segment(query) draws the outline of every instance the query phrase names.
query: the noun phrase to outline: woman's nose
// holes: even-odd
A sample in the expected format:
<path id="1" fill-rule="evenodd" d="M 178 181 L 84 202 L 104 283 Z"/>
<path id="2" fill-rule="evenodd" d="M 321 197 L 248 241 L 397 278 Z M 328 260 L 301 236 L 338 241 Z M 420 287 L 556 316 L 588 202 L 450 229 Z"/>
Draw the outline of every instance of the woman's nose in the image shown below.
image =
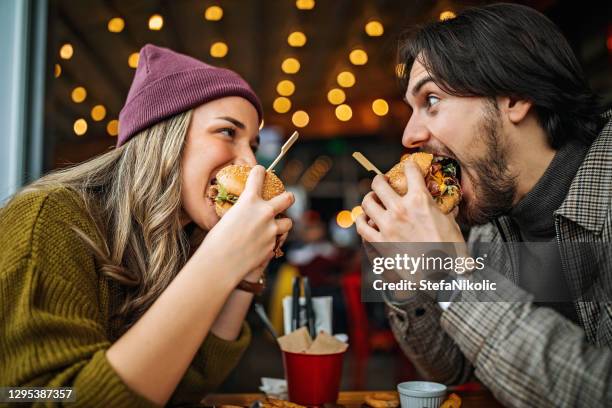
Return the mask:
<path id="1" fill-rule="evenodd" d="M 402 139 L 402 143 L 404 147 L 409 148 L 415 148 L 419 147 L 427 142 L 430 137 L 430 133 L 426 126 L 418 121 L 414 113 L 406 125 L 403 134 Z"/>
<path id="2" fill-rule="evenodd" d="M 236 155 L 235 164 L 253 166 L 257 164 L 256 158 L 254 152 L 250 146 L 247 148 L 242 148 L 238 151 Z"/>

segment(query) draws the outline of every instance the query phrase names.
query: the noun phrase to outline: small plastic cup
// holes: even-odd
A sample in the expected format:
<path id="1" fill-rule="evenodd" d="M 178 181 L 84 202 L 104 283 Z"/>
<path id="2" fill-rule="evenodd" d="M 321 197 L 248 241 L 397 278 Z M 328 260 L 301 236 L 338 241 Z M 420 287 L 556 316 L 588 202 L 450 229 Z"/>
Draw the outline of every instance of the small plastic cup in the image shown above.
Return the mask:
<path id="1" fill-rule="evenodd" d="M 400 398 L 401 408 L 437 408 L 441 405 L 445 398 L 447 388 L 445 385 L 433 382 L 421 381 L 410 381 L 398 384 L 397 388 Z"/>
<path id="2" fill-rule="evenodd" d="M 283 351 L 283 360 L 288 388 L 289 400 L 295 403 L 308 406 L 319 405 L 327 403 L 336 403 L 338 396 L 342 374 L 342 367 L 344 352 L 332 354 L 310 354 L 294 353 Z"/>

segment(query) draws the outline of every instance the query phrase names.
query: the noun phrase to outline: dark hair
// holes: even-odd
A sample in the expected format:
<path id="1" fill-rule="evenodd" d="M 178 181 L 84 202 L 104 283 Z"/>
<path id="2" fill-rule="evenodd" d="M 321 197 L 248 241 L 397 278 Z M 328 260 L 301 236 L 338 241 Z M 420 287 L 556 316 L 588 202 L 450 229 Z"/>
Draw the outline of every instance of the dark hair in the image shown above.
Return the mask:
<path id="1" fill-rule="evenodd" d="M 522 5 L 500 3 L 486 6 L 467 9 L 451 19 L 424 24 L 407 33 L 400 43 L 398 58 L 405 66 L 401 77 L 402 87 L 406 89 L 410 68 L 417 57 L 437 84 L 446 92 L 458 96 L 479 96 L 493 98 L 497 96 L 507 96 L 531 100 L 541 124 L 548 134 L 551 145 L 556 149 L 570 139 L 578 139 L 589 144 L 596 137 L 600 124 L 600 109 L 598 99 L 590 88 L 573 51 L 564 37 L 552 21 L 537 11 Z"/>

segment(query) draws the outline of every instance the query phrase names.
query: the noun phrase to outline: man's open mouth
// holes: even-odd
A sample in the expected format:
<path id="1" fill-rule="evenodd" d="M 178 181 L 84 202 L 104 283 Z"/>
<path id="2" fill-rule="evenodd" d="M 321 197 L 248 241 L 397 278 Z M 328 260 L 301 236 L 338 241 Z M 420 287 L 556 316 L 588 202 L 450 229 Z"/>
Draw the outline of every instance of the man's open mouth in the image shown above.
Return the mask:
<path id="1" fill-rule="evenodd" d="M 427 177 L 427 187 L 433 197 L 439 197 L 445 194 L 452 194 L 460 191 L 461 170 L 457 161 L 446 156 L 436 155 L 433 160 L 432 163 L 429 177 Z"/>

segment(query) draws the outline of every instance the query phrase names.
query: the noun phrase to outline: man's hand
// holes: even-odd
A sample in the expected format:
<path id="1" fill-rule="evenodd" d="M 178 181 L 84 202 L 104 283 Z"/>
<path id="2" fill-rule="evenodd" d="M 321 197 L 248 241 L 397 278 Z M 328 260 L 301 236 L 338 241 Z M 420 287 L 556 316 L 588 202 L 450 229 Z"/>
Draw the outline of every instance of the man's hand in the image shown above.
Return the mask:
<path id="1" fill-rule="evenodd" d="M 384 176 L 379 175 L 374 178 L 372 185 L 373 191 L 365 195 L 362 205 L 364 213 L 357 218 L 356 223 L 357 231 L 364 240 L 370 242 L 465 242 L 460 229 L 453 216 L 456 212 L 446 215 L 436 208 L 435 203 L 426 187 L 424 180 L 419 170 L 413 162 L 406 161 L 404 165 L 405 174 L 407 178 L 408 192 L 403 197 L 397 194 L 388 183 Z"/>

